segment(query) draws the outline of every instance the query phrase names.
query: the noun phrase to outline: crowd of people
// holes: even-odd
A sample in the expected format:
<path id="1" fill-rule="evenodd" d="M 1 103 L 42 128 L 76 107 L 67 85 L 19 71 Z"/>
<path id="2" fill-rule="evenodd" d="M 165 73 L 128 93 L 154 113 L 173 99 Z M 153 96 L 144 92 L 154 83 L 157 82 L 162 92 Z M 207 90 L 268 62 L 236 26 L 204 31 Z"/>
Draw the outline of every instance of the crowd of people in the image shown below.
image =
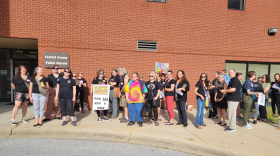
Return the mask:
<path id="1" fill-rule="evenodd" d="M 143 117 L 149 117 L 148 125 L 154 124 L 159 127 L 160 115 L 168 112 L 168 120 L 164 121 L 164 125 L 174 125 L 175 118 L 173 104 L 176 103 L 179 119 L 176 125 L 188 126 L 187 110 L 192 110 L 192 105 L 187 104 L 187 94 L 190 90 L 190 86 L 184 70 L 178 70 L 173 79 L 173 71 L 170 70 L 165 73 L 158 73 L 154 71 L 150 71 L 148 81 L 144 82 L 143 77 L 136 72 L 132 73 L 131 79 L 124 67 L 112 70 L 110 80 L 104 76 L 104 69 L 102 68 L 97 71 L 96 76 L 91 83 L 90 92 L 91 96 L 93 93 L 94 85 L 110 85 L 110 91 L 109 99 L 112 106 L 112 116 L 108 116 L 108 110 L 96 110 L 98 122 L 109 121 L 118 117 L 118 110 L 122 107 L 123 113 L 119 123 L 127 123 L 128 126 L 134 125 L 136 120 L 139 126 L 143 127 Z M 253 124 L 257 124 L 257 120 L 267 123 L 267 115 L 266 106 L 268 102 L 270 91 L 273 115 L 275 115 L 275 106 L 277 107 L 280 119 L 280 84 L 279 73 L 274 75 L 275 82 L 271 83 L 269 75 L 264 75 L 256 80 L 256 72 L 250 71 L 246 74 L 248 79 L 242 85 L 241 80 L 243 75 L 230 68 L 228 76 L 226 70 L 215 71 L 215 78 L 211 83 L 206 73 L 201 74 L 194 90 L 197 101 L 197 111 L 195 125 L 198 129 L 208 126 L 204 122 L 205 110 L 209 112 L 209 117 L 218 119 L 217 125 L 224 126 L 228 126 L 224 131 L 231 132 L 236 131 L 236 120 L 243 120 L 243 128 L 253 129 L 248 120 L 253 117 Z M 55 119 L 62 119 L 62 126 L 67 124 L 66 117 L 68 114 L 71 120 L 71 125 L 76 126 L 75 119 L 75 112 L 80 112 L 84 113 L 84 107 L 85 89 L 88 85 L 86 80 L 83 77 L 83 72 L 79 70 L 76 74 L 68 68 L 59 73 L 59 68 L 56 64 L 47 78 L 44 76 L 42 67 L 36 67 L 32 76 L 29 76 L 26 66 L 21 65 L 12 80 L 12 86 L 15 92 L 15 105 L 12 112 L 11 124 L 16 126 L 15 118 L 22 104 L 22 122 L 26 123 L 30 122 L 26 118 L 27 106 L 29 102 L 33 103 L 35 122 L 34 127 L 43 125 L 43 123 L 51 120 L 52 112 L 55 111 Z M 265 94 L 265 105 L 258 105 L 258 96 Z M 240 114 L 240 109 L 241 101 L 244 106 L 244 113 L 242 118 Z M 47 104 L 46 113 L 44 108 L 47 100 Z M 228 123 L 225 122 L 228 114 Z M 163 106 L 163 111 L 160 110 Z"/>

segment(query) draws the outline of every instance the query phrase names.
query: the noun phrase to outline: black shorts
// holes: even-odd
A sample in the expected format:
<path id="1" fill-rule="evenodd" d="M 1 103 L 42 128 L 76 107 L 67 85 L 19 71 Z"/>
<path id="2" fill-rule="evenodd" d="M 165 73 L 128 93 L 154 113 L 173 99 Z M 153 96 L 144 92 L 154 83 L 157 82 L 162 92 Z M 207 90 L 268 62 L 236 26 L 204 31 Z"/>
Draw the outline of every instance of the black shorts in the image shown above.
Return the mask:
<path id="1" fill-rule="evenodd" d="M 19 101 L 24 102 L 29 101 L 29 93 L 24 93 L 16 92 L 15 95 L 15 101 Z"/>

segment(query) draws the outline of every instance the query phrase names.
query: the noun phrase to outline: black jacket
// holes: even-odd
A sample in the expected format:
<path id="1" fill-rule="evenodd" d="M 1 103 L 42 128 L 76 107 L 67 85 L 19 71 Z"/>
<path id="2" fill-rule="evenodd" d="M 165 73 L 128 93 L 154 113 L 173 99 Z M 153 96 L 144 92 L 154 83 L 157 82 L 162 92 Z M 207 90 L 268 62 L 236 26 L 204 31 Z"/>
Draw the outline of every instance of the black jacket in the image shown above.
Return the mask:
<path id="1" fill-rule="evenodd" d="M 189 86 L 189 82 L 187 81 L 183 81 L 179 83 L 177 87 L 177 89 L 180 88 L 182 88 L 184 85 L 185 91 L 182 91 L 183 95 L 182 96 L 178 94 L 176 92 L 176 90 L 173 92 L 178 95 L 177 96 L 178 100 L 181 101 L 187 101 L 187 91 L 189 91 L 190 87 Z M 176 85 L 176 84 L 179 82 L 176 81 L 175 87 Z"/>

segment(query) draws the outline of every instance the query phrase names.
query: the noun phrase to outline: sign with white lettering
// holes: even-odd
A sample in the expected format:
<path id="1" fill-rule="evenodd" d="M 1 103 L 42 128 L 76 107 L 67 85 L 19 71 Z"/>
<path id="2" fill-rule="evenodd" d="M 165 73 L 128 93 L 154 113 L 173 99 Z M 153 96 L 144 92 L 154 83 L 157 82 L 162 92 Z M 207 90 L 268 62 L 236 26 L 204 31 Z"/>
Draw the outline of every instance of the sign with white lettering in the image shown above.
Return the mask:
<path id="1" fill-rule="evenodd" d="M 58 65 L 60 69 L 61 68 L 68 68 L 69 66 L 69 57 L 68 53 L 64 53 L 50 52 L 45 52 L 44 55 L 44 67 L 47 68 L 53 68 L 54 65 Z"/>
<path id="2" fill-rule="evenodd" d="M 109 99 L 110 89 L 110 85 L 93 85 L 93 103 L 92 108 L 93 112 L 95 110 L 108 110 L 109 108 Z"/>

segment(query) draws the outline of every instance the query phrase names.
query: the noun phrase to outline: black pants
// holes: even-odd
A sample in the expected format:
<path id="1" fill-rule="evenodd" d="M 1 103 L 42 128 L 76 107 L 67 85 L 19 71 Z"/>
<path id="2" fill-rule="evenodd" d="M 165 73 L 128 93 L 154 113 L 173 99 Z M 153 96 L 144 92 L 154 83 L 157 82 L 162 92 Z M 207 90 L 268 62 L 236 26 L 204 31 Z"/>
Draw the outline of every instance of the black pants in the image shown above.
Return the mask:
<path id="1" fill-rule="evenodd" d="M 66 110 L 66 106 L 68 111 L 69 116 L 74 116 L 74 112 L 72 99 L 59 98 L 59 99 L 61 110 L 62 117 L 68 116 L 67 115 Z"/>
<path id="2" fill-rule="evenodd" d="M 260 104 L 259 109 L 260 118 L 265 119 L 266 121 L 267 117 L 267 113 L 266 106 L 268 102 L 268 99 L 265 99 L 265 106 L 261 106 Z"/>
<path id="3" fill-rule="evenodd" d="M 213 95 L 212 93 L 210 96 L 211 96 L 212 108 L 213 108 L 213 114 L 212 114 L 212 117 L 215 117 L 217 115 L 217 104 L 214 99 L 215 98 L 215 94 Z M 209 114 L 210 115 L 210 114 Z M 209 117 L 210 117 L 210 116 Z"/>
<path id="4" fill-rule="evenodd" d="M 279 116 L 280 116 L 280 94 L 276 94 L 275 97 L 276 95 L 276 105 Z M 275 114 L 275 113 L 274 112 L 274 114 Z"/>
<path id="5" fill-rule="evenodd" d="M 108 116 L 107 115 L 108 110 L 103 110 L 103 111 L 104 116 Z M 96 110 L 98 117 L 100 117 L 100 113 L 101 115 L 100 111 L 101 110 Z"/>
<path id="6" fill-rule="evenodd" d="M 80 90 L 80 91 L 76 93 L 76 102 L 78 97 L 79 97 L 82 110 L 83 112 L 84 108 L 84 104 L 83 106 L 84 98 L 84 90 Z M 76 103 L 75 105 L 75 109 L 78 110 L 79 110 L 79 103 Z M 80 96 L 79 94 L 80 92 Z"/>
<path id="7" fill-rule="evenodd" d="M 178 109 L 179 119 L 179 123 L 183 123 L 187 124 L 187 117 L 186 108 L 185 110 L 186 106 L 185 108 L 186 102 L 187 101 L 176 101 L 177 109 Z"/>
<path id="8" fill-rule="evenodd" d="M 271 101 L 272 111 L 274 115 L 276 111 L 275 104 L 276 106 L 276 96 L 278 95 L 274 94 L 272 95 L 271 96 Z"/>
<path id="9" fill-rule="evenodd" d="M 152 110 L 154 114 L 154 116 L 155 121 L 158 121 L 158 112 L 157 108 L 159 107 L 153 107 L 153 100 L 147 100 L 147 102 L 146 102 L 148 106 L 149 110 L 149 117 L 151 120 L 153 116 L 152 115 Z"/>

